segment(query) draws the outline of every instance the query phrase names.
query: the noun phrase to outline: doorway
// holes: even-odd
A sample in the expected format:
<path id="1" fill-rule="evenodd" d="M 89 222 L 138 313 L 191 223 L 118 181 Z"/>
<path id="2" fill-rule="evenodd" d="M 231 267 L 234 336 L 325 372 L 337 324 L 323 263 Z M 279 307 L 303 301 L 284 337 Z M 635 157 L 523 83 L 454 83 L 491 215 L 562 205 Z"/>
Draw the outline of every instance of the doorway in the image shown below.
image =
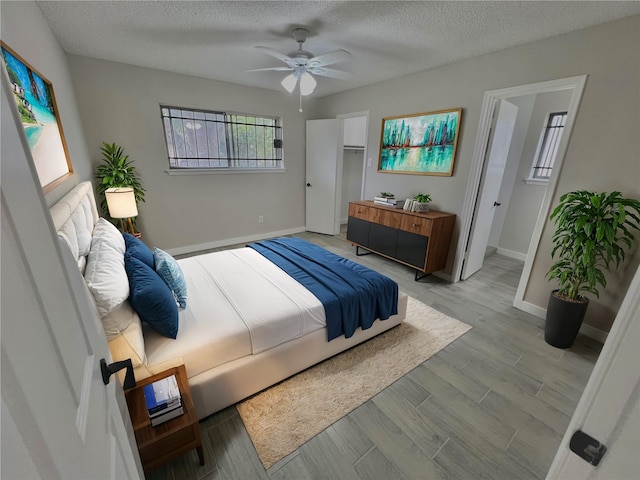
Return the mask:
<path id="1" fill-rule="evenodd" d="M 364 193 L 366 166 L 366 149 L 368 129 L 368 112 L 357 112 L 336 116 L 343 121 L 343 146 L 342 165 L 338 167 L 341 174 L 341 184 L 339 217 L 341 226 L 347 223 L 349 202 L 362 200 Z"/>
<path id="2" fill-rule="evenodd" d="M 587 75 L 485 92 L 474 150 L 471 171 L 461 218 L 461 233 L 456 252 L 452 276 L 455 282 L 461 279 L 464 262 L 468 249 L 473 240 L 471 236 L 473 222 L 483 221 L 476 215 L 476 207 L 486 171 L 485 159 L 489 143 L 494 112 L 501 101 L 531 95 L 536 95 L 550 92 L 567 91 L 571 92 L 564 132 L 557 151 L 556 163 L 549 180 L 537 216 L 525 258 L 525 263 L 514 302 L 514 307 L 526 310 L 523 299 L 543 227 L 550 212 L 550 205 L 556 186 L 585 84 Z"/>
<path id="3" fill-rule="evenodd" d="M 339 233 L 342 220 L 347 218 L 349 201 L 361 200 L 364 190 L 366 166 L 366 145 L 368 125 L 368 111 L 339 115 L 334 119 L 306 120 L 306 230 L 331 236 Z"/>

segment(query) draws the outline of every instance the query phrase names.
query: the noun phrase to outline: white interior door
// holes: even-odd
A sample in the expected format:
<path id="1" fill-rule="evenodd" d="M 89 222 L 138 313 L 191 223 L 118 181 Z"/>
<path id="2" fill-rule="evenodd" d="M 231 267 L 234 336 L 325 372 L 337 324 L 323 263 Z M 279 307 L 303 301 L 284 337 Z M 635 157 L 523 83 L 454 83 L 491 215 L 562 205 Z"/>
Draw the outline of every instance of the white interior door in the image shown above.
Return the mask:
<path id="1" fill-rule="evenodd" d="M 306 125 L 306 231 L 334 235 L 339 232 L 339 213 L 341 186 L 341 179 L 338 174 L 342 168 L 342 141 L 339 136 L 339 119 L 324 119 L 320 120 L 307 120 Z"/>
<path id="2" fill-rule="evenodd" d="M 101 358 L 110 359 L 108 347 L 96 309 L 89 300 L 89 292 L 70 252 L 59 243 L 44 199 L 4 68 L 2 72 L 2 136 L 1 155 L 2 183 L 0 187 L 2 202 L 1 230 L 2 320 L 1 352 L 2 366 L 2 478 L 142 478 L 142 472 L 128 414 L 121 415 L 120 409 L 125 408 L 124 397 L 115 377 L 107 387 L 103 384 L 99 363 Z"/>
<path id="3" fill-rule="evenodd" d="M 640 470 L 640 378 L 638 344 L 640 340 L 640 268 L 638 268 L 621 307 L 563 439 L 547 477 L 551 479 L 627 479 L 638 478 Z M 597 467 L 592 466 L 569 449 L 570 440 L 576 430 L 581 430 L 607 447 L 607 451 Z"/>
<path id="4" fill-rule="evenodd" d="M 518 110 L 518 107 L 503 99 L 499 104 L 494 127 L 487 154 L 487 163 L 475 209 L 469 241 L 461 277 L 464 280 L 482 268 L 483 262 L 491 231 L 495 209 L 499 207 L 500 202 L 498 197 L 506 164 Z"/>

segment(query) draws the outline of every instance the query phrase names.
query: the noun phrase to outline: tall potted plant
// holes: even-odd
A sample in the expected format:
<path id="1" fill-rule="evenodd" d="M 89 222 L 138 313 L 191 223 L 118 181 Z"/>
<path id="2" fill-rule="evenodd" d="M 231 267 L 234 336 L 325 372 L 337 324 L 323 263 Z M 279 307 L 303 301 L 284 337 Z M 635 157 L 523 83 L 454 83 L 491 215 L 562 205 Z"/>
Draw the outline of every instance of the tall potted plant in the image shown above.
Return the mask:
<path id="1" fill-rule="evenodd" d="M 598 286 L 606 288 L 606 280 L 604 271 L 612 271 L 618 268 L 625 257 L 625 247 L 630 248 L 634 239 L 632 231 L 640 229 L 640 201 L 621 197 L 621 192 L 603 193 L 595 193 L 583 190 L 562 194 L 558 205 L 549 217 L 557 226 L 553 239 L 552 257 L 556 260 L 547 273 L 548 280 L 559 280 L 559 288 L 551 292 L 545 324 L 545 339 L 549 344 L 561 348 L 569 348 L 575 340 L 585 315 L 589 301 L 583 293 L 591 293 L 599 297 Z"/>
<path id="2" fill-rule="evenodd" d="M 105 194 L 106 190 L 113 187 L 124 187 L 128 186 L 133 187 L 136 203 L 144 202 L 145 190 L 138 178 L 136 170 L 128 156 L 124 154 L 124 148 L 113 143 L 111 144 L 103 143 L 101 150 L 103 158 L 103 163 L 98 166 L 96 176 L 98 183 L 96 187 L 96 191 L 100 197 L 100 206 L 104 217 L 110 219 Z"/>

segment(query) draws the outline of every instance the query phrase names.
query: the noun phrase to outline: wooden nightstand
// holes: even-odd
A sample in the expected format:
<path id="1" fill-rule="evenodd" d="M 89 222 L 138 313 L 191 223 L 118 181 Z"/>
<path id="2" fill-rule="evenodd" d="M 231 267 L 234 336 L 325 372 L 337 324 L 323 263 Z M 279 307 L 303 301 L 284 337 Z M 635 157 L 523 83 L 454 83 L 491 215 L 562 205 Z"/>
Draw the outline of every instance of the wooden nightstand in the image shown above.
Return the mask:
<path id="1" fill-rule="evenodd" d="M 138 382 L 134 388 L 125 391 L 125 395 L 143 468 L 145 473 L 195 448 L 198 454 L 200 464 L 204 466 L 204 457 L 201 436 L 198 421 L 193 403 L 184 365 L 170 369 Z M 147 414 L 143 391 L 144 386 L 171 375 L 175 375 L 181 395 L 185 414 L 153 427 Z"/>

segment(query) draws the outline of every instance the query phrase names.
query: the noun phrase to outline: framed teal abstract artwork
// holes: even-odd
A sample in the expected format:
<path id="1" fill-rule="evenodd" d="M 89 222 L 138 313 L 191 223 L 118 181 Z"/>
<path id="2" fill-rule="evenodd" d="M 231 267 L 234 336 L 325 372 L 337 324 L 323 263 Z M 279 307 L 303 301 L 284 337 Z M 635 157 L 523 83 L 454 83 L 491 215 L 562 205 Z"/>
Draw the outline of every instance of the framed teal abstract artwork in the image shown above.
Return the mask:
<path id="1" fill-rule="evenodd" d="M 462 108 L 383 118 L 381 131 L 380 154 L 378 171 L 384 173 L 410 174 L 444 176 L 452 176 L 461 119 Z"/>
<path id="2" fill-rule="evenodd" d="M 41 185 L 45 194 L 69 176 L 73 171 L 69 157 L 55 98 L 52 84 L 2 41 L 1 46 L 2 54 L 20 118 Z"/>

